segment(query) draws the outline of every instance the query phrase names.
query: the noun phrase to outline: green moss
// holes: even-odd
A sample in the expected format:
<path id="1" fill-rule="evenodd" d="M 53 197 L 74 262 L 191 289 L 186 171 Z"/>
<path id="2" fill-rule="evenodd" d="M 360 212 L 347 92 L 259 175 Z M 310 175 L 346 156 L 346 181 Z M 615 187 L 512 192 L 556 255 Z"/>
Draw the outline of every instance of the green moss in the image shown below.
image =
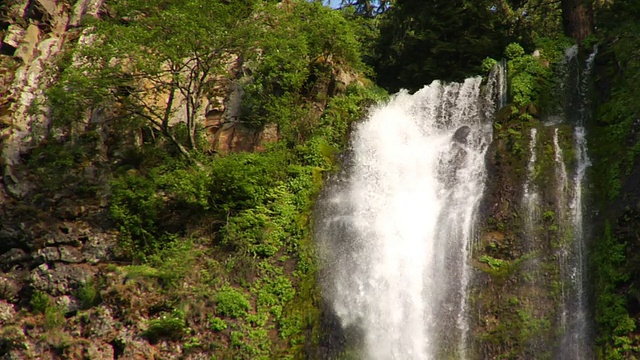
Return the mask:
<path id="1" fill-rule="evenodd" d="M 39 313 L 44 314 L 46 310 L 50 305 L 51 300 L 48 294 L 39 291 L 35 291 L 31 297 L 30 304 L 33 312 L 37 314 Z"/>
<path id="2" fill-rule="evenodd" d="M 44 312 L 44 330 L 51 330 L 59 328 L 63 326 L 65 322 L 64 310 L 58 306 L 54 305 L 48 305 Z"/>
<path id="3" fill-rule="evenodd" d="M 90 308 L 96 305 L 100 302 L 100 297 L 98 285 L 91 279 L 84 284 L 77 290 L 76 295 L 81 304 L 81 308 L 85 310 Z"/>
<path id="4" fill-rule="evenodd" d="M 184 317 L 184 312 L 177 310 L 172 311 L 174 312 L 162 314 L 159 318 L 148 321 L 148 329 L 143 334 L 150 342 L 155 343 L 161 339 L 175 340 L 180 340 L 186 334 L 187 330 Z"/>

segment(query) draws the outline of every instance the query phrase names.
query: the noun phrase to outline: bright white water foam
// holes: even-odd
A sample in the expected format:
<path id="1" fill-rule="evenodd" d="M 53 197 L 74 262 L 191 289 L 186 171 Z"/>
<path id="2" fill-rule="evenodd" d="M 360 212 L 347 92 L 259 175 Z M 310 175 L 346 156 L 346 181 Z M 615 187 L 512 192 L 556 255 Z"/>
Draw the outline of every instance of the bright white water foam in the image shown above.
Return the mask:
<path id="1" fill-rule="evenodd" d="M 478 204 L 483 193 L 486 176 L 484 156 L 491 139 L 494 105 L 501 97 L 500 91 L 503 72 L 495 70 L 487 85 L 485 95 L 481 92 L 481 78 L 472 78 L 460 83 L 443 84 L 437 81 L 412 95 L 401 91 L 386 105 L 373 110 L 369 118 L 358 126 L 353 137 L 350 163 L 342 179 L 334 181 L 321 201 L 317 231 L 321 254 L 326 269 L 325 294 L 342 323 L 343 327 L 356 326 L 363 331 L 366 359 L 438 359 L 445 352 L 465 359 L 468 343 L 467 289 L 470 279 L 469 256 Z"/>

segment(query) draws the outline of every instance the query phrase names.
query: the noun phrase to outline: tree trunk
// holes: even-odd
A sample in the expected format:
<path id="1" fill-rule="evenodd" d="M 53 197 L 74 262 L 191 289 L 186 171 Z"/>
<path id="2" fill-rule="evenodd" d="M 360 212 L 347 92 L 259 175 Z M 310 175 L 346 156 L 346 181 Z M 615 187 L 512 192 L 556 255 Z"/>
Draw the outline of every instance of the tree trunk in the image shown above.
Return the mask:
<path id="1" fill-rule="evenodd" d="M 579 43 L 589 35 L 593 33 L 594 24 L 593 8 L 590 0 L 562 0 L 562 14 L 564 31 L 565 35 L 574 38 Z"/>

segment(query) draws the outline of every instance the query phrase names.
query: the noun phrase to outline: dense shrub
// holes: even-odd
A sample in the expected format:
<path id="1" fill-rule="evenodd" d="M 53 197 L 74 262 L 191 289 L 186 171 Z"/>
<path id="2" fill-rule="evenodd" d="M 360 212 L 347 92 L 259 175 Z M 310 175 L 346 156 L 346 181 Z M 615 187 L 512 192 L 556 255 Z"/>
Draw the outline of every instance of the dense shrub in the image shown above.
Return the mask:
<path id="1" fill-rule="evenodd" d="M 242 292 L 230 287 L 224 287 L 215 295 L 216 307 L 216 313 L 222 316 L 228 316 L 234 318 L 238 318 L 246 315 L 250 307 L 250 303 Z"/>

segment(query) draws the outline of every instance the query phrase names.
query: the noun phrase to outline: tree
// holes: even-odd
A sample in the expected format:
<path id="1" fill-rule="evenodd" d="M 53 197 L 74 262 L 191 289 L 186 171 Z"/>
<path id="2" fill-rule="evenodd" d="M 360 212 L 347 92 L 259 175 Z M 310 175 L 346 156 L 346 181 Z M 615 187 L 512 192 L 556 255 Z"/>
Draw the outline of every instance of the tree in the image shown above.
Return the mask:
<path id="1" fill-rule="evenodd" d="M 342 0 L 341 3 L 342 7 L 353 7 L 358 14 L 371 18 L 384 12 L 388 9 L 394 1 L 392 0 Z"/>
<path id="2" fill-rule="evenodd" d="M 533 46 L 535 40 L 543 37 L 552 38 L 556 38 L 563 33 L 561 24 L 562 16 L 561 5 L 559 0 L 500 0 L 496 6 L 496 10 L 499 14 L 506 26 L 509 35 L 517 41 L 528 48 Z"/>
<path id="3" fill-rule="evenodd" d="M 458 0 L 398 0 L 380 17 L 380 37 L 376 50 L 378 58 L 374 60 L 374 66 L 378 75 L 378 82 L 388 89 L 396 90 L 400 87 L 416 90 L 435 79 L 458 80 L 476 73 L 482 60 L 488 56 L 499 57 L 504 47 L 512 40 L 501 17 L 494 11 L 495 7 L 494 2 L 489 0 L 476 1 Z"/>
<path id="4" fill-rule="evenodd" d="M 593 5 L 591 0 L 562 0 L 562 15 L 564 31 L 565 35 L 575 39 L 579 43 L 589 35 L 593 33 L 594 25 Z"/>
<path id="5" fill-rule="evenodd" d="M 347 71 L 362 68 L 360 47 L 354 26 L 346 20 L 343 13 L 323 6 L 319 2 L 291 1 L 285 6 L 273 5 L 265 6 L 257 18 L 263 25 L 258 38 L 259 58 L 251 68 L 251 78 L 244 87 L 242 119 L 246 122 L 258 127 L 269 123 L 278 125 L 278 135 L 292 144 L 305 140 L 314 128 L 314 123 L 306 123 L 313 117 L 309 115 L 311 106 L 327 102 L 326 95 L 339 70 Z"/>
<path id="6" fill-rule="evenodd" d="M 565 36 L 570 37 L 580 42 L 593 32 L 594 17 L 592 0 L 500 0 L 500 8 L 506 16 L 507 21 L 511 23 L 513 29 L 526 36 L 527 34 L 532 37 L 556 37 L 563 32 Z M 562 28 L 558 27 L 561 22 Z"/>
<path id="7" fill-rule="evenodd" d="M 229 61 L 240 52 L 243 42 L 251 38 L 246 34 L 249 30 L 246 20 L 251 12 L 253 1 L 242 1 L 232 4 L 222 1 L 189 0 L 185 1 L 148 0 L 123 0 L 114 4 L 115 19 L 94 24 L 88 42 L 79 46 L 71 65 L 64 71 L 58 84 L 50 93 L 54 117 L 62 120 L 77 117 L 77 111 L 86 106 L 95 109 L 102 107 L 115 107 L 110 120 L 125 120 L 130 124 L 142 124 L 150 127 L 174 144 L 181 154 L 190 158 L 189 150 L 197 150 L 198 119 L 203 113 L 203 100 L 215 84 L 215 78 L 226 74 Z M 186 130 L 186 140 L 181 139 L 176 126 L 183 123 Z"/>

